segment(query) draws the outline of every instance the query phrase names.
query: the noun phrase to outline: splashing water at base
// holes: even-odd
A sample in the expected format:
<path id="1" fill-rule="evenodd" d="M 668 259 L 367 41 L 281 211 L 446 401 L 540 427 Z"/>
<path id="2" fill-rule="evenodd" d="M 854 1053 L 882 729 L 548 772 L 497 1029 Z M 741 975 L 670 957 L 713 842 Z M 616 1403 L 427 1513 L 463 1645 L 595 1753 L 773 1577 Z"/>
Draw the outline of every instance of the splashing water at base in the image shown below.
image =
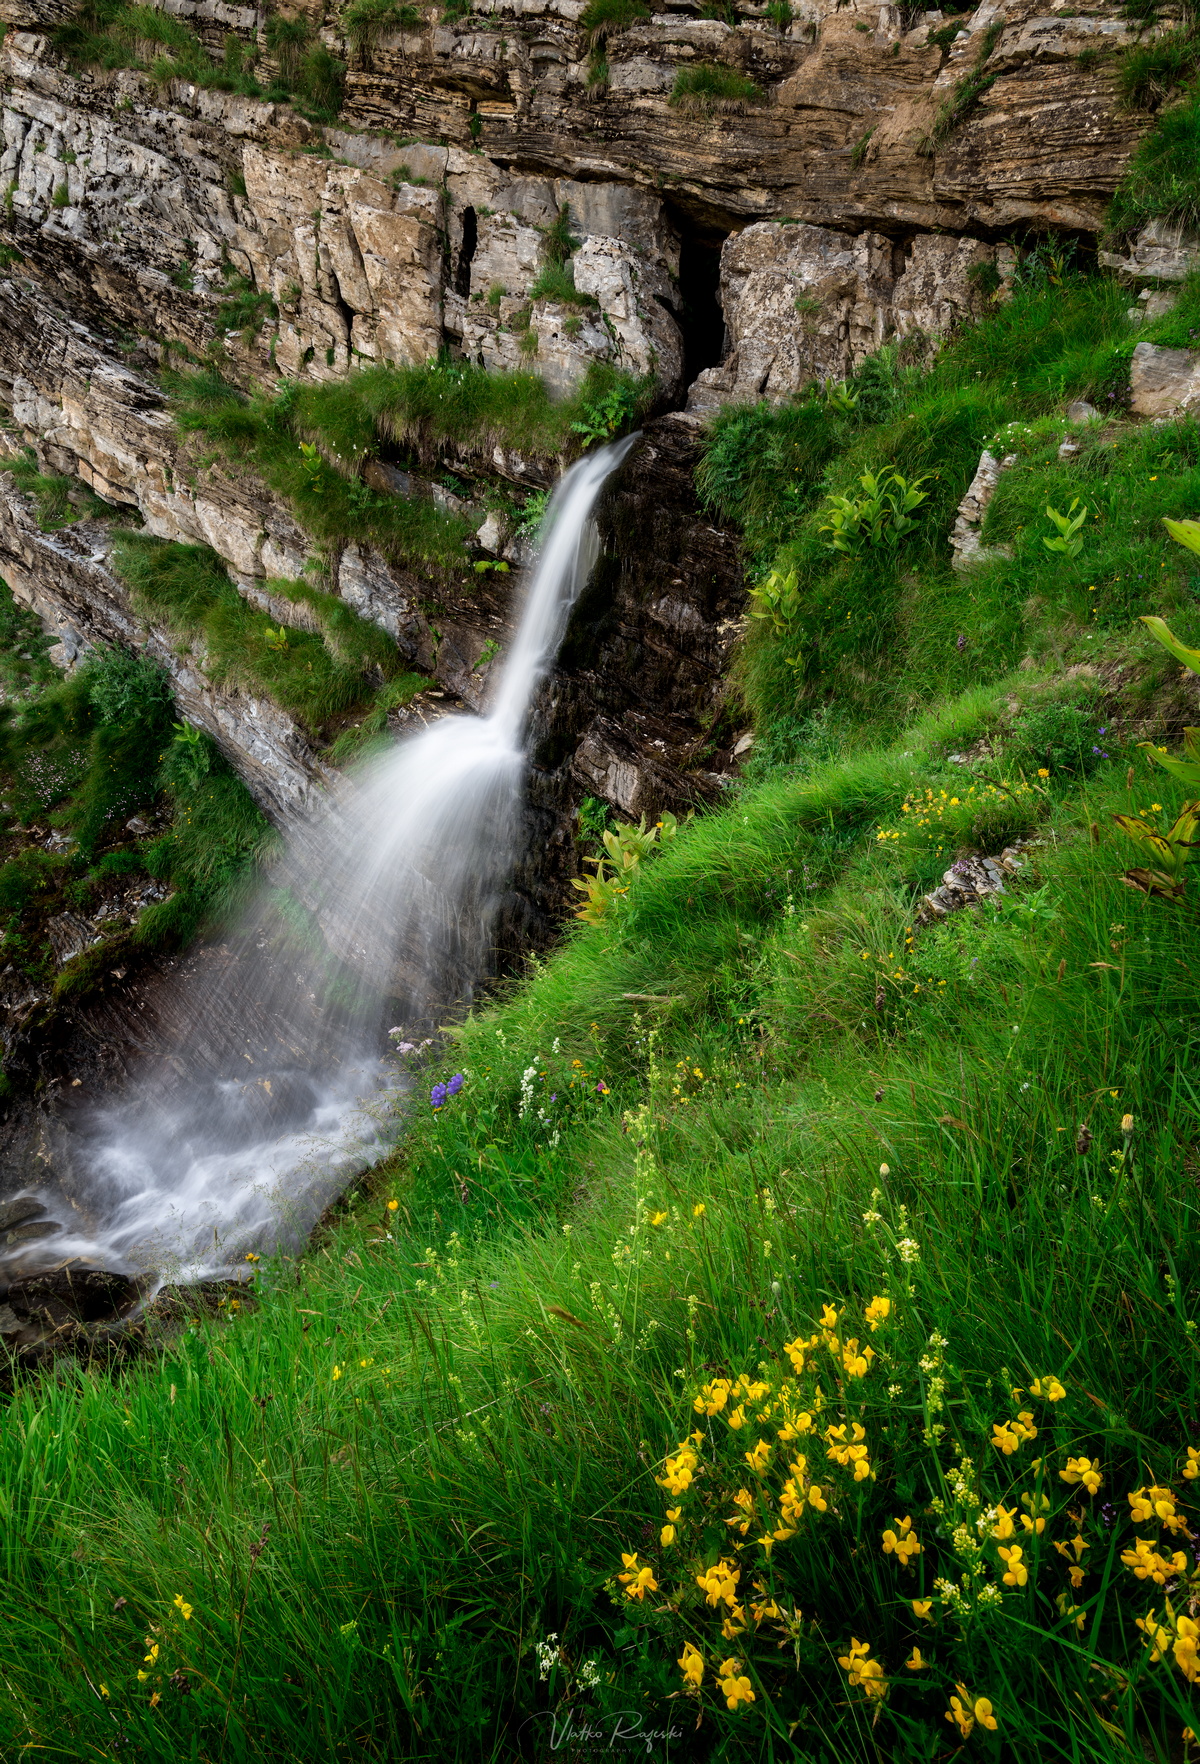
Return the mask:
<path id="1" fill-rule="evenodd" d="M 234 938 L 191 959 L 191 972 L 176 983 L 166 1052 L 147 1060 L 119 1102 L 62 1115 L 51 1128 L 51 1159 L 74 1216 L 49 1203 L 66 1230 L 53 1241 L 55 1266 L 76 1257 L 120 1272 L 183 1280 L 229 1272 L 247 1251 L 300 1243 L 325 1204 L 390 1147 L 405 1081 L 384 1055 L 386 1023 L 403 1023 L 412 1040 L 435 1029 L 441 1012 L 464 1003 L 487 968 L 495 913 L 518 854 L 527 718 L 599 549 L 592 514 L 603 484 L 634 443 L 632 437 L 584 457 L 563 476 L 550 503 L 541 551 L 491 714 L 447 717 L 366 768 L 290 838 Z"/>

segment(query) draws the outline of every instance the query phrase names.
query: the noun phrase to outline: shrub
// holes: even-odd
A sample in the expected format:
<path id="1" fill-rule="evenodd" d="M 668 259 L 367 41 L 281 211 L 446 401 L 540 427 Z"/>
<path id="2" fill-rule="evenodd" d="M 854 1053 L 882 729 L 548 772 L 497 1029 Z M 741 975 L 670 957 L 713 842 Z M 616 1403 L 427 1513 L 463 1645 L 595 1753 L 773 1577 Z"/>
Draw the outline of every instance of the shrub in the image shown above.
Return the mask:
<path id="1" fill-rule="evenodd" d="M 703 64 L 693 67 L 681 67 L 678 71 L 668 102 L 675 108 L 707 114 L 717 111 L 741 111 L 746 104 L 765 102 L 765 95 L 755 81 L 736 70 L 720 64 Z"/>

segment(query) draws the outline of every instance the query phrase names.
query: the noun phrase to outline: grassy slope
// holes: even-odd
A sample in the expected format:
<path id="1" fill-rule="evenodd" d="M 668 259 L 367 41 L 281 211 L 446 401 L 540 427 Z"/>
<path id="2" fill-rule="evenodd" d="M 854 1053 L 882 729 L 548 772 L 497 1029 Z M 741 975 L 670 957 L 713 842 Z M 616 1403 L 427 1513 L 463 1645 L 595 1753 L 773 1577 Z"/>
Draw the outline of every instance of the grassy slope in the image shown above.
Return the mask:
<path id="1" fill-rule="evenodd" d="M 914 463 L 946 474 L 927 524 L 873 585 L 887 637 L 858 655 L 879 689 L 838 696 L 855 743 L 814 731 L 834 690 L 784 669 L 764 635 L 749 640 L 745 673 L 767 747 L 785 762 L 689 829 L 637 879 L 614 919 L 574 933 L 507 998 L 469 1022 L 441 1073 L 468 1077 L 444 1112 L 416 1106 L 407 1145 L 302 1263 L 261 1264 L 240 1304 L 190 1301 L 187 1327 L 161 1333 L 145 1363 L 115 1373 L 69 1367 L 17 1389 L 0 1443 L 6 1613 L 0 1632 L 0 1749 L 157 1758 L 503 1757 L 549 1744 L 549 1716 L 625 1710 L 676 1733 L 654 1756 L 933 1759 L 957 1736 L 950 1698 L 987 1699 L 970 1746 L 998 1758 L 1182 1758 L 1188 1636 L 1155 1663 L 1135 1623 L 1166 1596 L 1120 1561 L 1138 1536 L 1161 1548 L 1171 1583 L 1192 1570 L 1158 1515 L 1134 1524 L 1128 1494 L 1155 1483 L 1187 1503 L 1186 1447 L 1200 1445 L 1195 1366 L 1196 919 L 1127 890 L 1111 811 L 1175 807 L 1182 794 L 1130 744 L 1150 720 L 1177 727 L 1176 671 L 1129 633 L 1135 611 L 1169 609 L 1184 639 L 1200 638 L 1186 562 L 1156 539 L 1154 516 L 1193 511 L 1189 426 L 1069 462 L 1031 446 L 993 517 L 1017 548 L 1012 567 L 959 581 L 944 568 L 947 520 L 988 432 L 1037 408 L 1022 383 L 1011 308 L 949 358 L 925 400 L 833 435 L 829 485 L 892 456 L 908 410 Z M 1002 904 L 912 933 L 914 901 L 960 848 L 994 851 L 1014 835 L 1034 836 L 1026 874 Z M 1041 410 L 1076 394 L 1104 356 L 1129 350 L 1101 291 L 1073 290 L 1083 317 L 1041 350 Z M 1081 482 L 1102 506 L 1081 562 L 1052 570 L 1027 516 L 1048 489 L 1062 508 Z M 799 537 L 810 631 L 855 584 Z M 735 1430 L 703 1387 L 741 1373 L 770 1385 Z M 961 654 L 923 629 L 986 631 L 987 609 L 1009 606 L 1017 634 Z M 675 1499 L 654 1478 L 699 1420 L 694 1483 Z M 707 1605 L 694 1577 L 721 1560 L 741 1565 L 734 1604 Z M 1023 308 L 1031 354 L 1069 306 L 1054 290 Z M 858 1637 L 890 1682 L 878 1700 L 842 1666 Z M 828 1427 L 863 1428 L 871 1473 L 858 1482 Z M 907 1570 L 882 1546 L 907 1515 L 923 1548 Z M 714 1680 L 731 1659 L 756 1699 L 730 1711 Z M 802 1452 L 800 1522 L 781 1526 L 789 1467 Z M 681 1698 L 684 1642 L 704 1655 L 700 1696 Z M 1063 680 L 1061 662 L 1096 650 L 1104 680 Z M 1084 1456 L 1104 1478 L 1096 1498 L 1061 1473 Z M 639 1602 L 614 1577 L 645 1565 L 659 1584 Z M 854 652 L 823 645 L 835 683 L 853 682 Z M 772 1448 L 761 1476 L 743 1458 L 761 1436 Z M 1052 1373 L 1066 1392 L 1054 1402 L 1027 1393 Z M 893 1308 L 873 1333 L 864 1310 L 879 1295 Z M 1032 645 L 1048 667 L 1003 673 Z M 816 1336 L 799 1374 L 783 1348 Z M 1037 1436 L 1020 1443 L 1008 1424 L 1024 1409 Z M 676 1540 L 660 1542 L 666 1508 L 679 1506 Z M 861 1376 L 851 1337 L 878 1355 Z"/>

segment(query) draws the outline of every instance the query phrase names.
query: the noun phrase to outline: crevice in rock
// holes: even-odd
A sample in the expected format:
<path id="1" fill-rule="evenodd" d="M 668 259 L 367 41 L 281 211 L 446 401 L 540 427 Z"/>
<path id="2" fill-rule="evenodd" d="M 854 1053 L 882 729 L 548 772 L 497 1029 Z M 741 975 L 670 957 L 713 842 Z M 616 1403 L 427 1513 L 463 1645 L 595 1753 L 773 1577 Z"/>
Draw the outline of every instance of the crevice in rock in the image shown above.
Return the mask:
<path id="1" fill-rule="evenodd" d="M 703 236 L 675 217 L 681 233 L 678 321 L 684 341 L 684 382 L 688 385 L 704 370 L 719 365 L 726 351 L 726 324 L 719 297 L 721 249 L 722 241 Z"/>
<path id="2" fill-rule="evenodd" d="M 459 253 L 454 284 L 456 293 L 465 299 L 469 298 L 471 290 L 471 267 L 477 246 L 478 234 L 477 212 L 473 206 L 467 206 L 462 213 L 462 241 Z"/>

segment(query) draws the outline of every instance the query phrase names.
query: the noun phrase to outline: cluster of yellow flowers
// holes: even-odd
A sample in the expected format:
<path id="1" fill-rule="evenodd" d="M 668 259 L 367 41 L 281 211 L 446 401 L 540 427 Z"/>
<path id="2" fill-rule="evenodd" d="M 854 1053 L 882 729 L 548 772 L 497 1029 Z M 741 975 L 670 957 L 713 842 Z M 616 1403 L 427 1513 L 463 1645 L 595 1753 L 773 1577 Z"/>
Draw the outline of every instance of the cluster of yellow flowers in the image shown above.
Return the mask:
<path id="1" fill-rule="evenodd" d="M 699 1695 L 709 1670 L 730 1711 L 755 1702 L 748 1662 L 729 1653 L 730 1645 L 768 1623 L 791 1646 L 812 1626 L 772 1583 L 776 1548 L 819 1526 L 859 1513 L 888 1434 L 870 1437 L 871 1399 L 884 1397 L 880 1376 L 894 1378 L 899 1370 L 883 1331 L 897 1320 L 895 1299 L 878 1294 L 864 1306 L 857 1334 L 844 1306 L 824 1305 L 817 1328 L 781 1343 L 789 1375 L 772 1380 L 768 1367 L 706 1379 L 690 1400 L 699 1424 L 665 1457 L 657 1482 L 671 1501 L 658 1538 L 663 1551 L 677 1551 L 677 1575 L 624 1553 L 618 1580 L 626 1600 L 640 1605 L 667 1580 L 660 1611 L 709 1613 L 721 1632 L 709 1668 L 699 1638 L 685 1642 L 679 1662 L 686 1694 Z M 958 1467 L 944 1472 L 949 1495 L 929 1502 L 966 1573 L 959 1583 L 940 1575 L 928 1596 L 909 1600 L 914 1618 L 930 1623 L 1031 1591 L 1049 1561 L 1069 1578 L 1069 1589 L 1054 1596 L 1063 1620 L 1084 1631 L 1088 1609 L 1074 1602 L 1088 1576 L 1085 1512 L 1079 1503 L 1066 1509 L 1071 1528 L 1065 1537 L 1044 1537 L 1055 1516 L 1049 1477 L 1091 1499 L 1104 1485 L 1101 1459 L 1081 1453 L 1052 1462 L 1045 1456 L 1028 1460 L 1035 1486 L 985 1508 L 971 1462 L 958 1447 Z M 1168 1481 L 1152 1480 L 1126 1495 L 1134 1525 L 1161 1529 L 1170 1541 L 1139 1536 L 1119 1557 L 1135 1579 L 1166 1588 L 1189 1569 L 1184 1551 L 1171 1546 L 1190 1526 Z M 1151 1612 L 1139 1622 L 1153 1659 L 1172 1658 L 1190 1681 L 1200 1681 L 1200 1626 L 1168 1605 L 1163 1618 Z M 889 1672 L 869 1641 L 854 1635 L 837 1659 L 852 1689 L 879 1705 L 889 1692 Z M 996 1462 L 1006 1465 L 1040 1436 L 1034 1407 L 1016 1407 L 1024 1391 L 1011 1389 L 1015 1417 L 988 1423 Z M 926 1553 L 912 1513 L 893 1518 L 880 1532 L 881 1553 L 902 1573 L 914 1574 Z M 991 1701 L 959 1684 L 944 1717 L 965 1740 L 976 1727 L 995 1731 L 999 1722 Z M 1027 1395 L 1036 1402 L 1055 1406 L 1068 1396 L 1064 1381 L 1049 1371 L 1031 1380 Z M 942 1382 L 944 1339 L 935 1332 L 919 1364 L 929 1391 Z M 1200 1446 L 1188 1446 L 1179 1474 L 1188 1482 L 1200 1480 Z M 704 1552 L 715 1520 L 725 1527 L 728 1540 L 714 1559 Z M 903 1670 L 920 1673 L 931 1665 L 914 1645 Z M 904 1386 L 887 1384 L 889 1405 Z"/>
<path id="2" fill-rule="evenodd" d="M 1171 1653 L 1177 1666 L 1189 1683 L 1196 1683 L 1200 1678 L 1200 1624 L 1186 1614 L 1176 1614 L 1168 1598 L 1161 1621 L 1153 1609 L 1143 1618 L 1137 1620 L 1137 1627 L 1143 1631 L 1151 1648 L 1151 1659 L 1154 1663 Z"/>

